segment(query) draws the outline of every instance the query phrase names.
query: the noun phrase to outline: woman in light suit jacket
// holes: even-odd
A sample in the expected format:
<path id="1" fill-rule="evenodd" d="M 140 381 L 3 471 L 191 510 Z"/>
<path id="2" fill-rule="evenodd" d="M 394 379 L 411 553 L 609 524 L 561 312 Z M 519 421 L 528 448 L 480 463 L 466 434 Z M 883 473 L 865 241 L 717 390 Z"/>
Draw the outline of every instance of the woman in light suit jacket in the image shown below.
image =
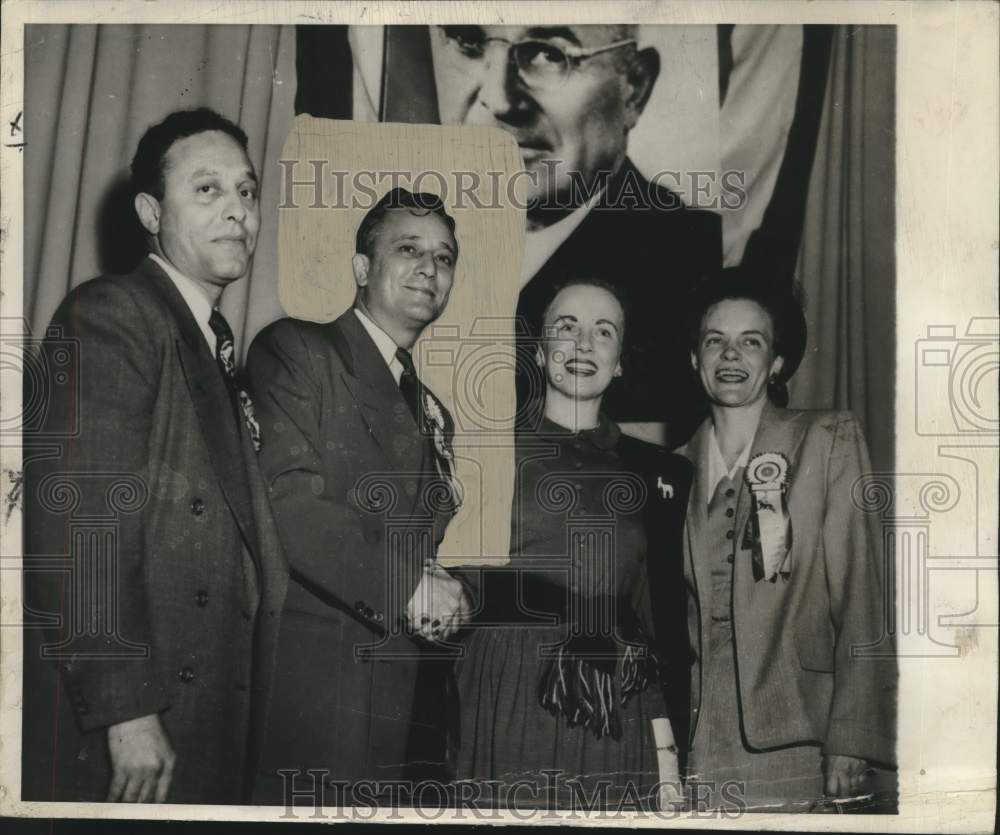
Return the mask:
<path id="1" fill-rule="evenodd" d="M 894 763 L 896 670 L 891 639 L 884 634 L 886 581 L 876 526 L 852 502 L 852 486 L 870 467 L 865 441 L 851 412 L 788 410 L 785 386 L 803 356 L 806 327 L 800 304 L 790 295 L 765 290 L 774 280 L 730 268 L 705 283 L 692 306 L 692 364 L 710 401 L 710 415 L 681 452 L 696 465 L 685 530 L 685 578 L 688 591 L 688 623 L 694 658 L 688 795 L 700 806 L 815 811 L 828 799 L 863 795 L 871 765 Z"/>

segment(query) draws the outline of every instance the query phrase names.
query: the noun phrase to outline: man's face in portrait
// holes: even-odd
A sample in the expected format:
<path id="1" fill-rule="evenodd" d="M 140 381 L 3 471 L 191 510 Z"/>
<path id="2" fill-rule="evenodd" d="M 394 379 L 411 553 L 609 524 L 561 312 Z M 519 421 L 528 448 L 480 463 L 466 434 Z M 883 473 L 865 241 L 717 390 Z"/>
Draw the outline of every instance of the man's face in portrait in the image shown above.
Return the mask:
<path id="1" fill-rule="evenodd" d="M 530 180 L 529 200 L 570 207 L 574 172 L 589 189 L 600 172 L 615 173 L 625 158 L 627 133 L 635 125 L 651 91 L 660 64 L 654 49 L 636 50 L 634 27 L 616 25 L 502 26 L 433 26 L 431 35 L 441 123 L 490 125 L 505 129 L 517 139 Z"/>

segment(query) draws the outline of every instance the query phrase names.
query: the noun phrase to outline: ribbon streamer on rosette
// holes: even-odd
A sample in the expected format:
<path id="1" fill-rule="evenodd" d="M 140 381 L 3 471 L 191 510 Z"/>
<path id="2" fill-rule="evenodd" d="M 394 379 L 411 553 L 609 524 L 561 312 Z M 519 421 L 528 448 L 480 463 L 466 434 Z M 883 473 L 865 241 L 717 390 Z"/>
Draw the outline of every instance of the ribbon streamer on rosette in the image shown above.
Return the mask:
<path id="1" fill-rule="evenodd" d="M 787 581 L 791 572 L 792 529 L 787 504 L 787 491 L 789 476 L 789 463 L 781 453 L 769 452 L 756 455 L 748 464 L 745 471 L 745 479 L 751 491 L 752 512 L 744 537 L 743 547 L 751 550 L 754 581 L 765 579 L 774 583 L 779 573 Z"/>
<path id="2" fill-rule="evenodd" d="M 440 479 L 447 485 L 451 498 L 453 510 L 457 511 L 462 504 L 464 497 L 462 487 L 455 474 L 456 467 L 454 454 L 446 434 L 446 426 L 444 416 L 440 405 L 437 401 L 429 392 L 425 392 L 424 410 L 432 433 L 434 453 L 434 462 Z"/>

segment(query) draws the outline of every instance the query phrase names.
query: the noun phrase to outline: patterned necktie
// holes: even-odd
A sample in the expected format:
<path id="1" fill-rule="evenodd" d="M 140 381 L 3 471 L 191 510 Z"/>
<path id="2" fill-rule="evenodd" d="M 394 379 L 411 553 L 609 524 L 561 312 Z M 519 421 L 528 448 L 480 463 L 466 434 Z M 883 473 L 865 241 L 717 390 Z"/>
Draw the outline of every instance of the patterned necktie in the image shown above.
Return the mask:
<path id="1" fill-rule="evenodd" d="M 428 436 L 433 459 L 439 476 L 448 486 L 451 498 L 452 511 L 456 510 L 461 503 L 461 490 L 454 473 L 451 443 L 445 421 L 443 408 L 437 400 L 428 390 L 424 389 L 417 376 L 411 354 L 403 348 L 397 348 L 396 358 L 404 368 L 400 377 L 399 388 L 421 433 Z"/>
<path id="2" fill-rule="evenodd" d="M 222 372 L 234 404 L 234 408 L 238 408 L 243 415 L 255 452 L 259 452 L 261 448 L 261 434 L 259 425 L 255 417 L 253 403 L 249 395 L 238 379 L 235 362 L 235 346 L 233 334 L 225 318 L 217 309 L 213 309 L 209 322 L 211 328 L 216 337 L 216 360 Z"/>

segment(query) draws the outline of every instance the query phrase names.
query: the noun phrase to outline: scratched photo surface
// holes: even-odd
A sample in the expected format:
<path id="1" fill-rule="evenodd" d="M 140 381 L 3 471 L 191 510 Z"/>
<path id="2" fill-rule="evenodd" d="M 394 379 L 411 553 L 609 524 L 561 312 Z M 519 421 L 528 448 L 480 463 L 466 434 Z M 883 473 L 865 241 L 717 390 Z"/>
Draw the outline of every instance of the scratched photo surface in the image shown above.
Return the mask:
<path id="1" fill-rule="evenodd" d="M 836 813 L 847 830 L 926 828 L 931 794 L 983 785 L 984 750 L 955 759 L 931 787 L 916 689 L 995 671 L 995 641 L 980 628 L 995 615 L 993 500 L 984 480 L 996 468 L 998 319 L 978 302 L 946 309 L 917 287 L 918 258 L 941 233 L 932 222 L 900 232 L 915 171 L 899 155 L 901 113 L 913 103 L 903 28 L 879 22 L 590 22 L 591 15 L 525 14 L 526 23 L 469 23 L 444 12 L 424 25 L 310 21 L 289 12 L 261 22 L 24 22 L 22 105 L 5 114 L 4 168 L 20 176 L 19 288 L 4 274 L 3 320 L 15 345 L 19 413 L 4 410 L 5 544 L 22 553 L 18 589 L 4 582 L 4 713 L 21 745 L 3 752 L 2 777 L 14 815 L 163 816 L 258 819 L 607 820 L 659 827 L 678 820 L 818 830 Z M 959 512 L 974 517 L 946 558 L 943 529 Z"/>

